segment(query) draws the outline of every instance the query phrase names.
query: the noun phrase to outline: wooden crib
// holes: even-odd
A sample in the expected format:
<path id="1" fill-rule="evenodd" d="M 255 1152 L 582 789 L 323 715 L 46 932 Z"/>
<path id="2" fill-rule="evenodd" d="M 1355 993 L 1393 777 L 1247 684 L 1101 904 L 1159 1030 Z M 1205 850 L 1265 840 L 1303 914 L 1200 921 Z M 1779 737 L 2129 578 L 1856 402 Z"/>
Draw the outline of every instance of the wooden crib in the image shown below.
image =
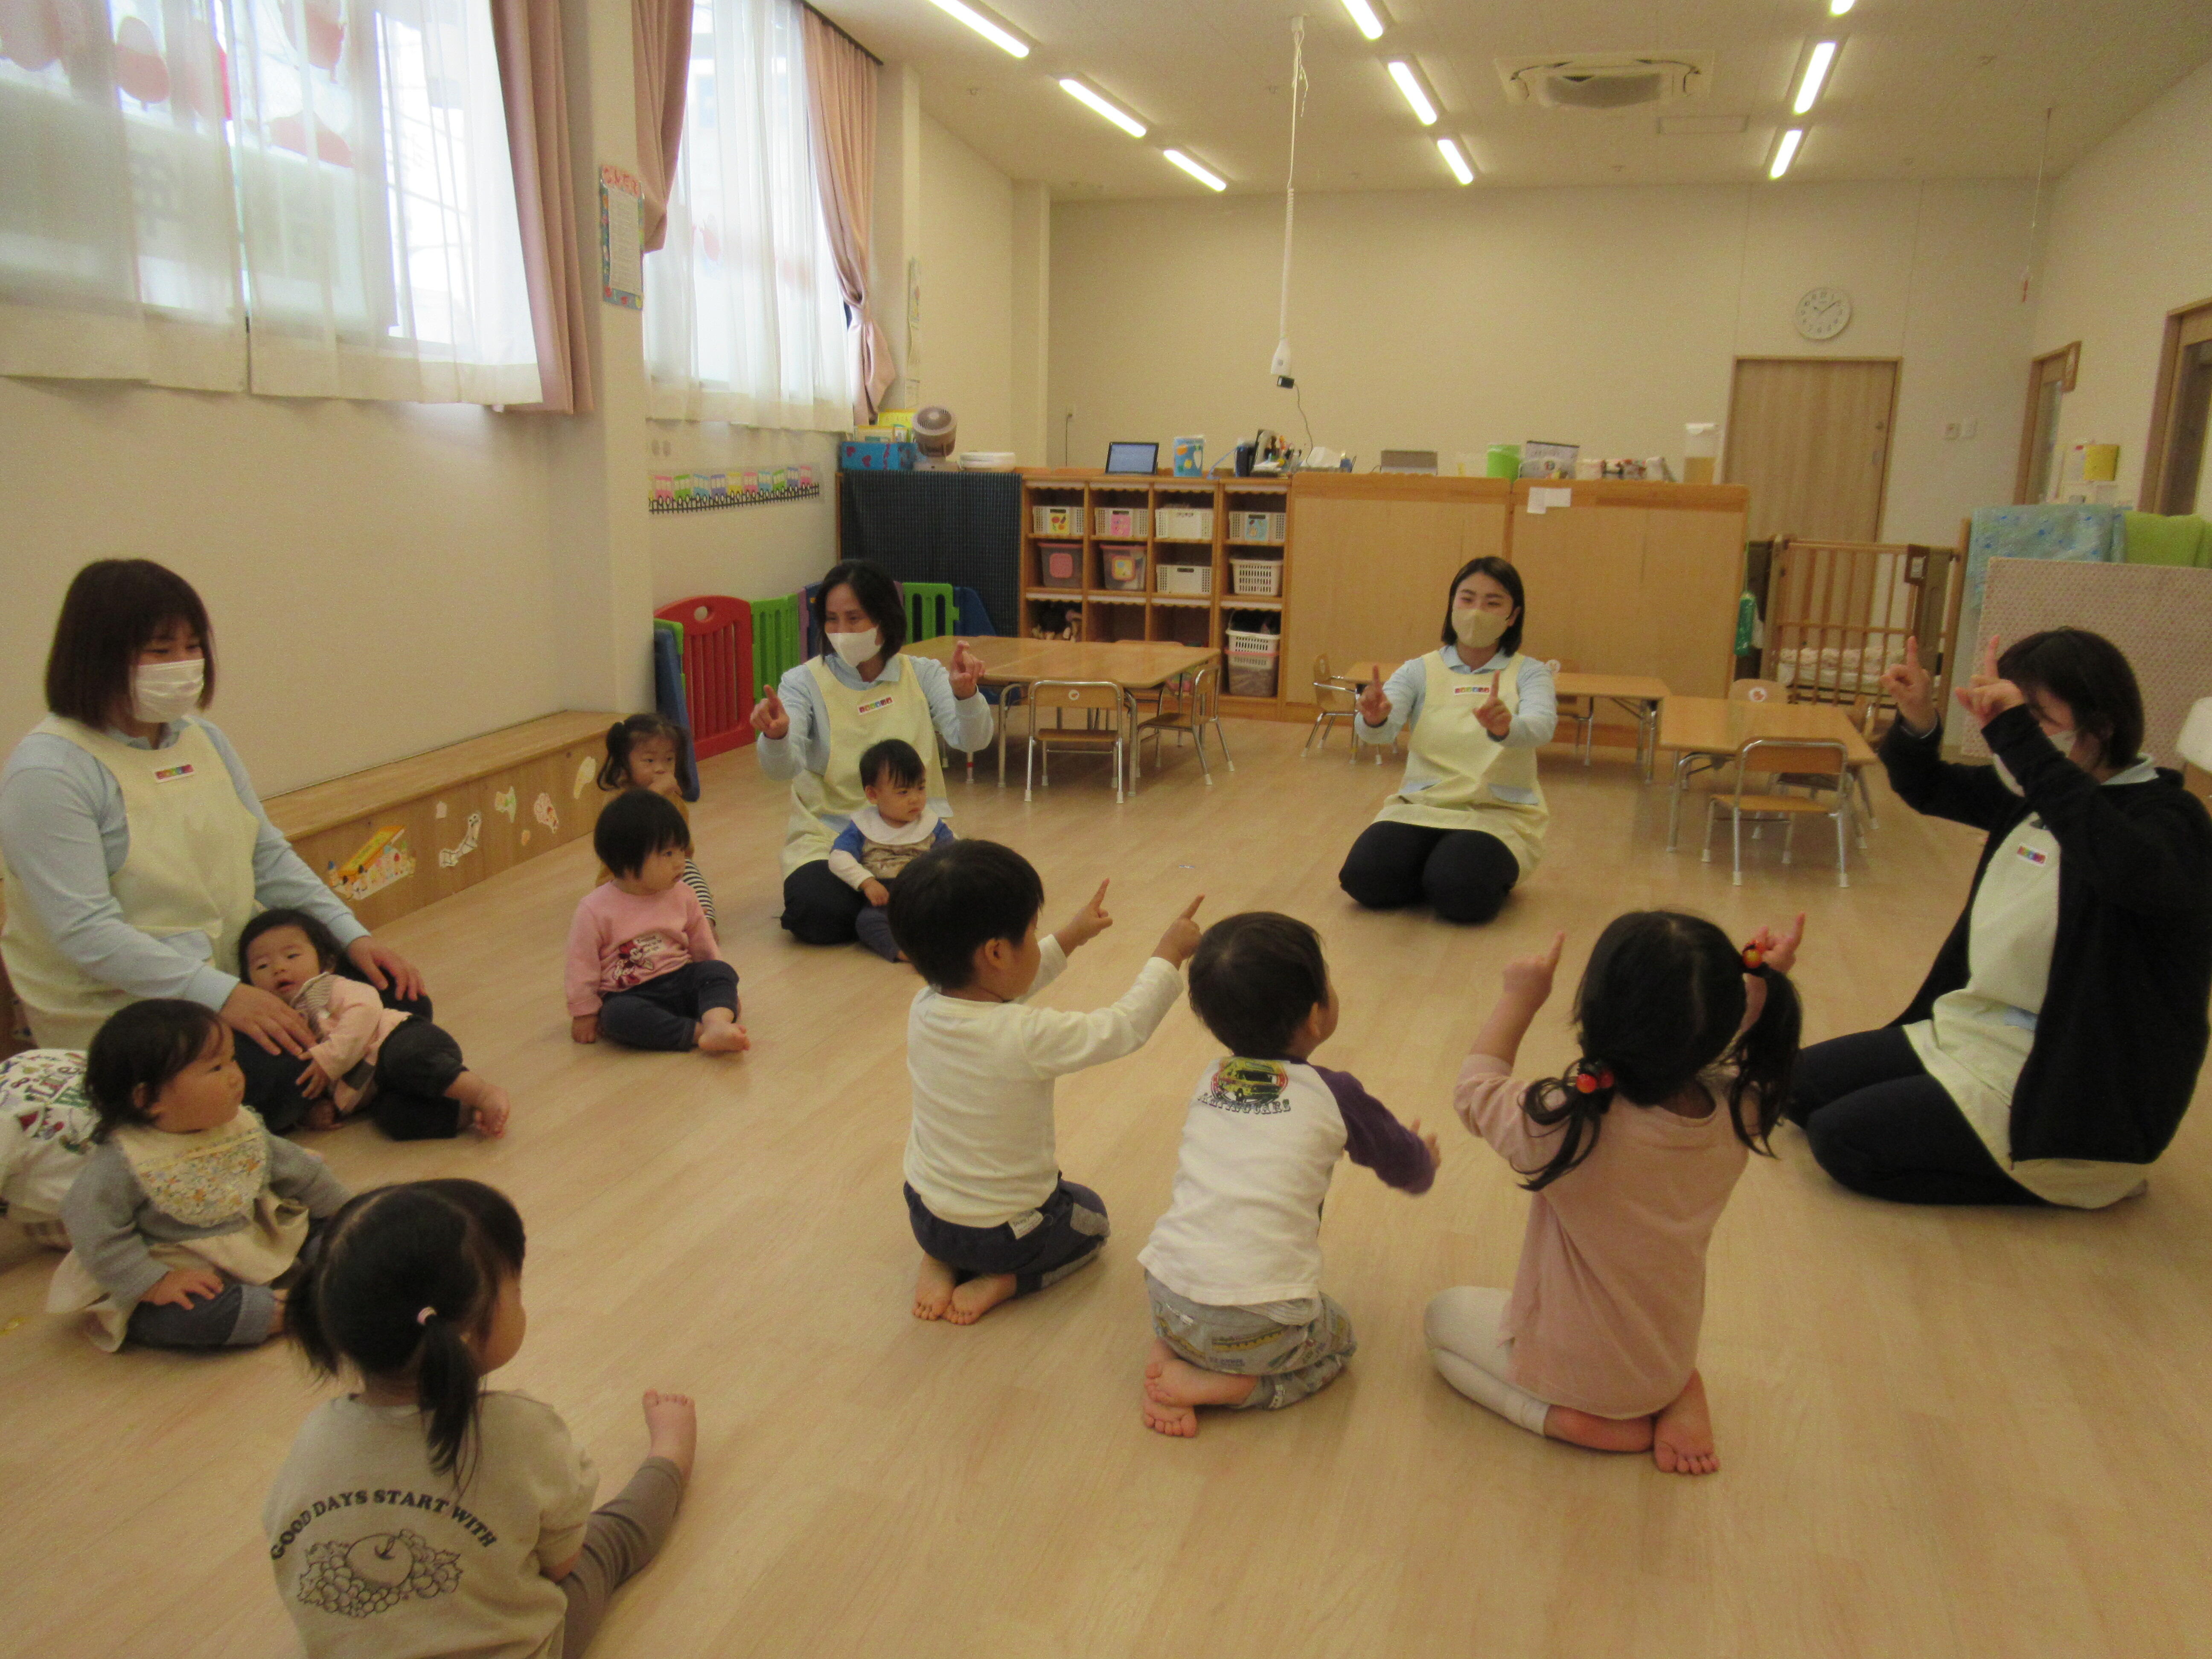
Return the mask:
<path id="1" fill-rule="evenodd" d="M 1920 661 L 1936 678 L 1938 700 L 1947 699 L 1954 662 L 1965 563 L 1962 550 L 1914 544 L 1860 544 L 1785 538 L 1776 543 L 1767 589 L 1760 676 L 1784 685 L 1792 701 L 1832 702 L 1850 708 L 1863 729 L 1870 731 L 1893 702 L 1880 685 L 1884 669 L 1904 660 L 1907 639 L 1917 640 Z"/>

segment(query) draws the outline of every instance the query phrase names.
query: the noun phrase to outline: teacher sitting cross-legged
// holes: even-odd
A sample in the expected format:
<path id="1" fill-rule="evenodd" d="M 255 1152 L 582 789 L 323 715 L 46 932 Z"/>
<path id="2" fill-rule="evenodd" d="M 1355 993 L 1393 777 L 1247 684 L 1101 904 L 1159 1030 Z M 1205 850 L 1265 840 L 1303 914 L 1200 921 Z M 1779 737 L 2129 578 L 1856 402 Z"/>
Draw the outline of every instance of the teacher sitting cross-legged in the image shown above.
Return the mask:
<path id="1" fill-rule="evenodd" d="M 2189 1106 L 2208 1043 L 2207 999 L 2212 995 L 2212 820 L 2203 804 L 2142 752 L 2145 719 L 2135 675 L 2120 650 L 2094 633 L 2066 628 L 2027 636 L 1999 656 L 1993 640 L 1960 702 L 1994 753 L 1993 765 L 1947 764 L 1932 682 L 1909 641 L 1907 661 L 1883 676 L 1899 713 L 1880 751 L 1893 789 L 1912 809 L 1987 832 L 1968 901 L 1912 1004 L 1886 1028 L 1821 1042 L 1802 1051 L 1788 1115 L 1803 1127 L 1817 1162 L 1844 1187 L 1879 1198 L 1911 1203 L 2106 1206 L 2138 1193 Z"/>
<path id="2" fill-rule="evenodd" d="M 21 739 L 0 775 L 0 859 L 3 859 L 8 915 L 0 953 L 40 1047 L 82 1048 L 112 1012 L 142 998 L 181 998 L 205 1004 L 234 1032 L 249 1103 L 280 1133 L 304 1116 L 311 1030 L 304 1016 L 280 998 L 238 977 L 238 939 L 247 921 L 264 908 L 301 908 L 325 923 L 345 951 L 345 969 L 399 1000 L 421 997 L 421 975 L 397 952 L 376 941 L 269 820 L 228 739 L 201 714 L 216 689 L 214 634 L 200 597 L 183 578 L 152 561 L 106 559 L 85 566 L 67 589 L 45 672 L 48 717 Z"/>
<path id="3" fill-rule="evenodd" d="M 1492 556 L 1468 562 L 1449 584 L 1440 649 L 1402 665 L 1385 683 L 1370 683 L 1362 695 L 1354 729 L 1362 742 L 1387 745 L 1408 726 L 1412 733 L 1403 783 L 1351 848 L 1338 878 L 1346 893 L 1369 908 L 1393 908 L 1427 901 L 1438 918 L 1464 923 L 1486 922 L 1497 915 L 1514 885 L 1540 859 L 1549 814 L 1537 774 L 1536 749 L 1552 738 L 1557 720 L 1553 676 L 1547 664 L 1518 653 L 1524 623 L 1522 581 L 1510 562 Z"/>

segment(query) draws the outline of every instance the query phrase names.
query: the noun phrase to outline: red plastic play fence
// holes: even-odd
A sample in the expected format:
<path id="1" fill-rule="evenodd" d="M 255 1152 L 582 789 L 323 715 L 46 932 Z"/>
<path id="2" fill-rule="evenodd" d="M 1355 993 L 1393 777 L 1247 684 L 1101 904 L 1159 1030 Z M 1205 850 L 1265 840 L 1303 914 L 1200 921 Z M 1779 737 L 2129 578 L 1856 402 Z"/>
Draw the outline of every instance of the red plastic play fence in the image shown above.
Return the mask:
<path id="1" fill-rule="evenodd" d="M 702 759 L 754 741 L 755 734 L 748 720 L 754 697 L 751 611 L 746 601 L 724 596 L 694 596 L 659 609 L 655 617 L 678 623 L 684 631 L 683 680 L 695 756 Z"/>

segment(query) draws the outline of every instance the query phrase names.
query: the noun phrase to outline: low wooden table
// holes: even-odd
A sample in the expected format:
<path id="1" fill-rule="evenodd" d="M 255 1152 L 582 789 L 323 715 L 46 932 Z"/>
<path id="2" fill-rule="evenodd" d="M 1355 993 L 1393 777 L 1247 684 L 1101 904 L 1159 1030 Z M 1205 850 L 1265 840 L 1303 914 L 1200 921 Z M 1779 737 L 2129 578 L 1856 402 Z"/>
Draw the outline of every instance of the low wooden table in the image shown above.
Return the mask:
<path id="1" fill-rule="evenodd" d="M 1554 674 L 1554 693 L 1560 697 L 1577 696 L 1612 702 L 1629 713 L 1638 724 L 1637 757 L 1647 782 L 1651 779 L 1658 744 L 1655 742 L 1660 708 L 1670 694 L 1665 682 L 1651 677 L 1561 671 Z M 1346 677 L 1364 685 L 1369 680 L 1387 679 L 1401 664 L 1371 659 L 1352 664 Z M 1588 748 L 1584 750 L 1585 765 L 1589 763 Z"/>
<path id="2" fill-rule="evenodd" d="M 1663 702 L 1659 717 L 1656 747 L 1678 750 L 1670 797 L 1668 851 L 1677 848 L 1681 799 L 1686 778 L 1700 762 L 1712 767 L 1738 753 L 1745 744 L 1755 739 L 1844 744 L 1848 776 L 1838 787 L 1850 787 L 1859 769 L 1875 763 L 1875 754 L 1844 709 L 1834 704 L 1796 703 L 1670 696 Z"/>
<path id="3" fill-rule="evenodd" d="M 1001 636 L 960 637 L 983 663 L 982 684 L 1023 690 L 1041 680 L 1105 680 L 1132 692 L 1152 691 L 1217 659 L 1214 648 L 1170 641 L 1076 641 Z M 952 635 L 908 644 L 906 650 L 949 665 L 957 642 Z M 1005 783 L 1006 723 L 1003 702 L 998 730 L 1000 784 Z M 1130 770 L 1132 789 L 1138 772 L 1133 744 Z"/>

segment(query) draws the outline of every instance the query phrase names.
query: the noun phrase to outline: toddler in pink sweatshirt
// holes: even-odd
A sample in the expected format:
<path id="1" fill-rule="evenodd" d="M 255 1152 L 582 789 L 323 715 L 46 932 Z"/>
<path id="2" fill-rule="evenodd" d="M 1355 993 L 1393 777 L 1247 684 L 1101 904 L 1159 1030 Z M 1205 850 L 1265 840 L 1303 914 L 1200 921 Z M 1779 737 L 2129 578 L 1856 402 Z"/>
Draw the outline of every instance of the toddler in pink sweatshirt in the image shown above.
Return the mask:
<path id="1" fill-rule="evenodd" d="M 694 890 L 682 881 L 691 844 L 688 827 L 674 804 L 651 790 L 632 788 L 616 796 L 603 808 L 593 830 L 594 849 L 612 876 L 579 902 L 570 932 L 565 988 L 574 1042 L 592 1043 L 603 1034 L 623 1045 L 650 1049 L 733 1054 L 750 1046 L 738 1018 L 738 974 L 720 956 L 714 933 Z"/>

